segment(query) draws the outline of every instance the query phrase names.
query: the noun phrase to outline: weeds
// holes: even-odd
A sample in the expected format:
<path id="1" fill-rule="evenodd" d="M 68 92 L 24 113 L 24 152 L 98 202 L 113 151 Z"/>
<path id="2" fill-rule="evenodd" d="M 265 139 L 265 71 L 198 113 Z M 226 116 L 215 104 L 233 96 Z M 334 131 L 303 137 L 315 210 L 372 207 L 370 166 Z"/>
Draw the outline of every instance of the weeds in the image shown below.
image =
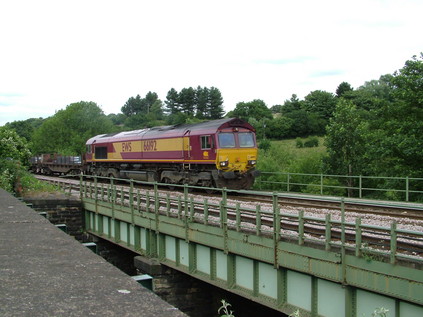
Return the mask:
<path id="1" fill-rule="evenodd" d="M 227 302 L 223 299 L 221 301 L 222 305 L 218 310 L 218 314 L 220 314 L 222 310 L 224 314 L 220 316 L 223 317 L 236 317 L 233 315 L 233 311 L 228 308 L 232 305 L 231 304 Z"/>

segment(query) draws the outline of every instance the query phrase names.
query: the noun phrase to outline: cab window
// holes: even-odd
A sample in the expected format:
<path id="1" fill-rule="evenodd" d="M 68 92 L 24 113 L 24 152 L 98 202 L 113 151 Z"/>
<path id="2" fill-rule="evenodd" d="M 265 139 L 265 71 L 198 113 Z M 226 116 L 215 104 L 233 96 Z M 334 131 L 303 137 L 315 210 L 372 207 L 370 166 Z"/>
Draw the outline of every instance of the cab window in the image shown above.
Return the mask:
<path id="1" fill-rule="evenodd" d="M 206 135 L 208 136 L 201 136 L 201 149 L 211 149 L 212 147 L 212 139 L 210 135 Z"/>
<path id="2" fill-rule="evenodd" d="M 222 148 L 231 148 L 235 147 L 235 138 L 234 133 L 220 133 L 218 137 L 219 141 L 219 146 Z"/>
<path id="3" fill-rule="evenodd" d="M 252 133 L 250 132 L 246 132 L 248 133 L 240 133 L 238 134 L 239 142 L 239 146 L 242 147 L 254 147 L 254 138 Z"/>
<path id="4" fill-rule="evenodd" d="M 95 159 L 107 159 L 107 147 L 97 147 L 99 146 L 95 147 Z"/>

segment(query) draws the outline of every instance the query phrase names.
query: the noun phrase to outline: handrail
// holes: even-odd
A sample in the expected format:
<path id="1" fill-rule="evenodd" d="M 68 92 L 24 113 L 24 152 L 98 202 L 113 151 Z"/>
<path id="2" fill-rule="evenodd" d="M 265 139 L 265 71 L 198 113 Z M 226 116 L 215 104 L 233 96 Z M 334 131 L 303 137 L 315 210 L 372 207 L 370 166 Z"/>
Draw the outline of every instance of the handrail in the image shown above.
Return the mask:
<path id="1" fill-rule="evenodd" d="M 190 223 L 195 222 L 210 226 L 218 226 L 225 231 L 225 238 L 230 230 L 238 231 L 247 230 L 258 235 L 273 236 L 276 251 L 279 241 L 297 241 L 298 245 L 319 241 L 328 252 L 333 248 L 341 248 L 343 253 L 347 251 L 361 258 L 383 260 L 393 264 L 401 260 L 410 260 L 422 262 L 422 254 L 413 250 L 423 250 L 423 232 L 402 229 L 398 228 L 394 220 L 389 227 L 366 224 L 362 223 L 361 217 L 356 218 L 356 222 L 349 222 L 345 221 L 344 199 L 340 199 L 341 220 L 332 220 L 330 215 L 321 218 L 307 216 L 300 210 L 296 215 L 282 212 L 276 200 L 283 195 L 272 193 L 274 203 L 267 209 L 242 207 L 239 203 L 228 201 L 227 197 L 228 189 L 216 189 L 222 193 L 219 203 L 212 203 L 206 199 L 195 197 L 189 194 L 192 187 L 185 185 L 179 185 L 184 191 L 179 195 L 171 196 L 167 193 L 160 192 L 158 188 L 167 184 L 142 182 L 131 180 L 119 180 L 129 182 L 129 186 L 116 185 L 116 179 L 111 179 L 109 184 L 97 184 L 97 179 L 103 177 L 93 177 L 94 181 L 80 180 L 81 198 L 87 198 L 99 201 L 105 201 L 112 204 L 112 211 L 117 206 L 127 207 L 133 220 L 136 214 L 143 217 L 150 214 L 156 218 L 155 222 L 157 227 L 159 216 L 173 217 L 184 221 L 187 231 Z M 379 239 L 390 236 L 388 247 L 384 249 L 379 246 Z M 410 249 L 400 253 L 400 247 L 405 248 L 403 243 L 409 240 L 412 243 Z M 135 185 L 143 187 L 150 186 L 146 189 L 135 189 Z M 378 234 L 380 238 L 374 239 L 373 234 Z M 320 232 L 316 237 L 316 229 Z"/>
<path id="2" fill-rule="evenodd" d="M 299 192 L 303 193 L 349 197 L 366 198 L 413 202 L 423 201 L 423 178 L 409 177 L 387 177 L 379 176 L 347 175 L 313 174 L 282 172 L 270 172 L 262 171 L 260 177 L 256 179 L 256 183 L 254 187 L 261 190 L 279 190 L 287 192 Z"/>

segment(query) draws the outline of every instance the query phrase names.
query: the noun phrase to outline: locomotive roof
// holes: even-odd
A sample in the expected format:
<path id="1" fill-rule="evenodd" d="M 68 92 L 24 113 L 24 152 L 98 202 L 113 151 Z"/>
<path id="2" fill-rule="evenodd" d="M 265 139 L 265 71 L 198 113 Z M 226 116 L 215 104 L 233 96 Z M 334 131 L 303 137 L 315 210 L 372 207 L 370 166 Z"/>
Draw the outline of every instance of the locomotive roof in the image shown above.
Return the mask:
<path id="1" fill-rule="evenodd" d="M 86 144 L 90 144 L 97 142 L 105 143 L 120 140 L 148 139 L 157 137 L 161 138 L 170 137 L 181 137 L 188 133 L 188 132 L 196 134 L 212 134 L 221 129 L 233 127 L 243 127 L 255 131 L 255 130 L 250 124 L 243 120 L 236 118 L 224 118 L 226 119 L 221 119 L 197 123 L 191 124 L 183 124 L 164 126 L 160 126 L 151 128 L 136 130 L 107 134 L 98 135 L 88 140 Z"/>

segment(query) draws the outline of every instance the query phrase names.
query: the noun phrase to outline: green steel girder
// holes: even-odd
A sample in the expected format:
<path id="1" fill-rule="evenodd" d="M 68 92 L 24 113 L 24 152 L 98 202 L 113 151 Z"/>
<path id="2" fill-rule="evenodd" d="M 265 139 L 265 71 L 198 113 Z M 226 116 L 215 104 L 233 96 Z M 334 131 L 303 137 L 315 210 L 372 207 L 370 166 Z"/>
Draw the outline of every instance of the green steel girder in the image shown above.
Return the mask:
<path id="1" fill-rule="evenodd" d="M 319 249 L 280 240 L 276 242 L 272 236 L 258 236 L 255 231 L 249 234 L 230 229 L 225 226 L 220 227 L 207 224 L 191 222 L 189 217 L 169 217 L 155 213 L 139 212 L 131 208 L 87 198 L 83 198 L 84 206 L 86 210 L 99 214 L 143 228 L 150 231 L 150 239 L 155 239 L 154 250 L 148 250 L 147 254 L 155 256 L 165 251 L 157 250 L 157 240 L 152 236 L 157 234 L 173 236 L 186 242 L 204 245 L 214 249 L 224 251 L 228 256 L 228 274 L 227 287 L 232 288 L 235 284 L 233 255 L 238 255 L 258 261 L 279 267 L 278 282 L 285 283 L 285 287 L 278 289 L 278 307 L 285 307 L 286 297 L 286 269 L 292 270 L 348 286 L 355 287 L 420 305 L 423 305 L 423 271 L 417 269 L 376 261 L 367 261 L 362 258 L 351 255 L 343 255 L 338 252 Z M 195 254 L 190 259 L 187 272 L 195 276 Z M 139 248 L 139 241 L 135 238 L 135 248 Z M 316 317 L 315 309 L 312 304 L 312 315 Z M 189 246 L 189 253 L 195 252 L 192 246 Z M 120 229 L 117 225 L 115 231 L 115 236 Z M 169 263 L 165 264 L 173 266 L 178 264 Z M 133 231 L 139 233 L 139 228 Z M 346 316 L 350 316 L 349 312 Z"/>

